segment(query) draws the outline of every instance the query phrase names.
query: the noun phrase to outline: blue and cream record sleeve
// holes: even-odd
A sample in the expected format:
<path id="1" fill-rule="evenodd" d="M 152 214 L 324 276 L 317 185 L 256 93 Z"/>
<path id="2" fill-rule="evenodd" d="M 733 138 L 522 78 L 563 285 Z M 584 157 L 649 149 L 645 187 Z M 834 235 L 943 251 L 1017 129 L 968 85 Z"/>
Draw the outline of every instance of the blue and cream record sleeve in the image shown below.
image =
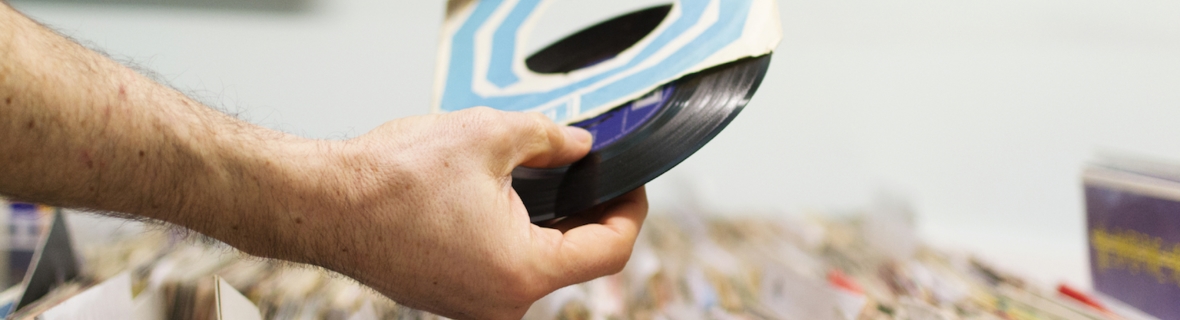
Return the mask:
<path id="1" fill-rule="evenodd" d="M 614 56 L 591 66 L 565 73 L 544 74 L 532 71 L 524 63 L 530 52 L 523 52 L 535 20 L 545 14 L 544 9 L 549 3 L 563 0 L 451 0 L 443 29 L 432 106 L 433 112 L 449 112 L 479 106 L 486 106 L 503 111 L 534 111 L 543 113 L 558 122 L 567 124 L 591 118 L 650 93 L 654 90 L 685 75 L 743 58 L 769 54 L 781 40 L 781 28 L 775 0 L 675 0 L 668 13 L 655 29 L 634 45 Z"/>

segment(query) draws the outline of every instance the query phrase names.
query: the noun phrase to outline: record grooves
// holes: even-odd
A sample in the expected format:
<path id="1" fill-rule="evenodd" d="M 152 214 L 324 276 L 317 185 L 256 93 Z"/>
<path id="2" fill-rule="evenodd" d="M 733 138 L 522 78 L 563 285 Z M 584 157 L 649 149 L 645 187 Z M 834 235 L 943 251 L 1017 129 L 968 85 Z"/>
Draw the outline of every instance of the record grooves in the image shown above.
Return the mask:
<path id="1" fill-rule="evenodd" d="M 702 147 L 722 130 L 745 106 L 760 84 L 768 68 L 770 59 L 769 55 L 741 59 L 686 76 L 656 90 L 670 95 L 661 99 L 658 111 L 646 118 L 646 122 L 621 133 L 621 137 L 606 146 L 597 146 L 589 155 L 569 166 L 555 169 L 541 169 L 518 167 L 513 173 L 512 185 L 523 201 L 534 223 L 569 216 L 603 203 L 639 187 L 671 169 Z M 576 125 L 591 129 L 602 121 L 585 121 Z M 630 103 L 607 113 L 615 113 L 629 107 Z"/>

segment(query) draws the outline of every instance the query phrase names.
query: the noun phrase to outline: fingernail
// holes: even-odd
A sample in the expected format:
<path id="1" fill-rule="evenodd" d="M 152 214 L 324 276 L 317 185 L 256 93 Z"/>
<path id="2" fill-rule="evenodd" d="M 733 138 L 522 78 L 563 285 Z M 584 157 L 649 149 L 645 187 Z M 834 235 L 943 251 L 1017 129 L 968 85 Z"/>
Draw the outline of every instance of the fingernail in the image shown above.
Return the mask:
<path id="1" fill-rule="evenodd" d="M 592 140 L 592 136 L 587 130 L 577 127 L 568 126 L 563 128 L 567 136 L 579 142 L 586 143 L 590 142 Z"/>

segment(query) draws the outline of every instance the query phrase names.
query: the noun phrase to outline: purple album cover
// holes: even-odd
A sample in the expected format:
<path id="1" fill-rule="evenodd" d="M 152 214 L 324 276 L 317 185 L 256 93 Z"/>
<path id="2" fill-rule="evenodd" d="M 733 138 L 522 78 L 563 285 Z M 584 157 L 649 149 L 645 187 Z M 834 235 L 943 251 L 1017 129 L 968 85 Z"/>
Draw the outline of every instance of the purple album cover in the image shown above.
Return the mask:
<path id="1" fill-rule="evenodd" d="M 1091 275 L 1096 290 L 1154 316 L 1164 319 L 1180 319 L 1180 199 L 1174 196 L 1180 193 L 1180 188 L 1174 189 L 1168 187 L 1169 183 L 1150 183 L 1147 188 L 1138 183 L 1164 180 L 1125 171 L 1103 179 L 1087 179 L 1084 191 L 1087 216 L 1087 241 L 1089 245 Z M 1131 177 L 1125 181 L 1117 181 L 1121 177 Z"/>

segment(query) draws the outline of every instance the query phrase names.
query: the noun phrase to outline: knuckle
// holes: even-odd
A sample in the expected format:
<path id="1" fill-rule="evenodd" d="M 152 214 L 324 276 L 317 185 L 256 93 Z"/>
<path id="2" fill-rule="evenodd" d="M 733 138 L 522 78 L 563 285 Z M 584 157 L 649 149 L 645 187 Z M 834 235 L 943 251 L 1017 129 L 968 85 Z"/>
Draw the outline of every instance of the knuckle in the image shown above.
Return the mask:
<path id="1" fill-rule="evenodd" d="M 452 127 L 455 132 L 474 141 L 500 141 L 505 139 L 509 135 L 510 131 L 505 125 L 505 113 L 488 107 L 479 106 L 462 110 L 454 113 Z"/>
<path id="2" fill-rule="evenodd" d="M 560 134 L 559 129 L 548 117 L 540 113 L 532 112 L 525 115 L 528 120 L 524 122 L 524 130 L 527 135 L 529 141 L 533 143 L 549 143 L 554 141 L 554 134 Z"/>

